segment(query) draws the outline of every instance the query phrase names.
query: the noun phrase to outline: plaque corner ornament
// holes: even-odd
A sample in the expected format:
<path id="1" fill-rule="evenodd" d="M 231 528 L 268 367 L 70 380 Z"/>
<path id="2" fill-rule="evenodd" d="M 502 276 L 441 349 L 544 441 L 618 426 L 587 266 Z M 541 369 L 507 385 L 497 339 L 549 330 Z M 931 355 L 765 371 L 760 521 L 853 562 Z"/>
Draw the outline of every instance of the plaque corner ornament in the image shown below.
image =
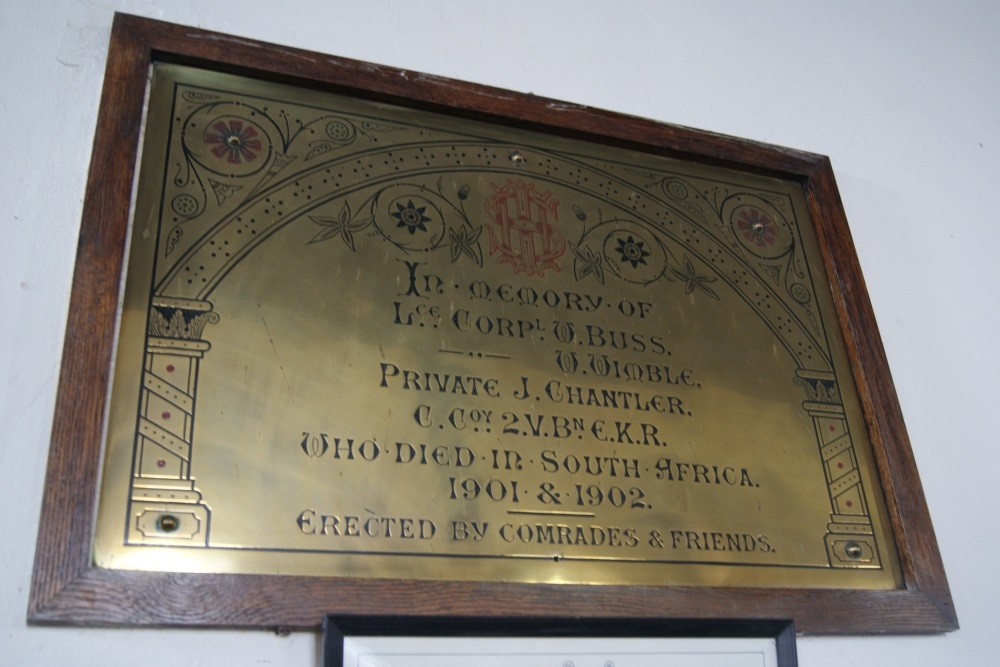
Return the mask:
<path id="1" fill-rule="evenodd" d="M 844 287 L 863 283 L 827 158 L 580 107 L 557 117 L 545 101 L 456 82 L 402 80 L 387 68 L 337 58 L 338 67 L 304 66 L 294 51 L 240 39 L 221 55 L 200 30 L 117 14 L 112 37 L 81 238 L 107 226 L 118 248 L 81 243 L 68 326 L 85 333 L 66 340 L 29 614 L 31 622 L 315 627 L 329 613 L 399 614 L 420 601 L 432 616 L 468 615 L 484 590 L 494 602 L 489 614 L 559 617 L 613 603 L 624 617 L 726 617 L 735 606 L 747 617 L 793 619 L 800 630 L 813 633 L 940 632 L 957 628 L 957 619 L 867 295 Z M 214 599 L 203 614 L 176 601 L 152 600 L 162 576 L 193 582 Z M 137 130 L 150 72 L 147 130 L 140 165 Z M 251 587 L 273 603 L 263 610 L 244 594 Z M 129 219 L 149 221 L 142 234 L 127 235 Z"/>

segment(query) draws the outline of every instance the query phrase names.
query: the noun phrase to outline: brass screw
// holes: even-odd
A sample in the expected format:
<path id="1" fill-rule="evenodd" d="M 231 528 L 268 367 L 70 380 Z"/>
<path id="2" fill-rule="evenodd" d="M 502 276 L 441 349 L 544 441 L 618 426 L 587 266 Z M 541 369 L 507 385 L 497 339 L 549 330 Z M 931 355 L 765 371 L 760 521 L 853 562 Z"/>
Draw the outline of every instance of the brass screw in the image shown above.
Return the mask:
<path id="1" fill-rule="evenodd" d="M 514 166 L 519 168 L 523 166 L 526 160 L 522 154 L 518 151 L 513 151 L 509 156 L 510 161 L 514 164 Z"/>
<path id="2" fill-rule="evenodd" d="M 168 533 L 175 532 L 179 527 L 180 521 L 176 516 L 167 514 L 159 517 L 157 521 L 157 527 L 161 532 Z"/>

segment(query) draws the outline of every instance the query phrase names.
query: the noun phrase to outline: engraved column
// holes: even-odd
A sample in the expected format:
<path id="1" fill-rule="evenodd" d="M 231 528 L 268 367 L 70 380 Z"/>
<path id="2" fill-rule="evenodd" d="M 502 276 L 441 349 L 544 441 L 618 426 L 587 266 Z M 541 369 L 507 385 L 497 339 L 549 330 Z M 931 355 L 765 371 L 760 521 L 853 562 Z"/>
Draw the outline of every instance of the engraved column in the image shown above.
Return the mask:
<path id="1" fill-rule="evenodd" d="M 830 565 L 837 568 L 882 568 L 865 496 L 855 451 L 835 375 L 830 372 L 799 370 L 796 382 L 804 388 L 809 399 L 802 404 L 812 418 L 815 427 L 832 507 L 831 518 L 825 539 Z"/>
<path id="2" fill-rule="evenodd" d="M 207 547 L 211 512 L 197 489 L 191 471 L 195 400 L 200 360 L 212 346 L 201 337 L 205 324 L 218 322 L 219 317 L 209 302 L 172 298 L 154 297 L 150 307 L 133 463 L 128 532 L 128 543 Z"/>

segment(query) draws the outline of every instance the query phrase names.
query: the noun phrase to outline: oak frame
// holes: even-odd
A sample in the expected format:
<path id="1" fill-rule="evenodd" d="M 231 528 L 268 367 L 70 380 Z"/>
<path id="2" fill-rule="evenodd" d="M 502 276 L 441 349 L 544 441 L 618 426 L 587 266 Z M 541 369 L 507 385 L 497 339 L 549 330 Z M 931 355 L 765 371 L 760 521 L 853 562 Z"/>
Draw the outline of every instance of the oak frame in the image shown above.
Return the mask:
<path id="1" fill-rule="evenodd" d="M 828 157 L 776 147 L 526 95 L 119 14 L 114 20 L 78 246 L 28 613 L 31 624 L 248 627 L 318 629 L 325 614 L 456 616 L 595 616 L 625 618 L 792 618 L 799 632 L 842 634 L 945 632 L 959 626 L 895 390 Z M 553 133 L 786 179 L 801 184 L 812 215 L 875 455 L 901 563 L 904 585 L 892 591 L 788 588 L 741 588 L 555 585 L 349 579 L 252 575 L 157 573 L 104 570 L 92 565 L 91 549 L 101 462 L 102 432 L 109 382 L 129 214 L 149 65 L 154 61 L 188 64 Z"/>

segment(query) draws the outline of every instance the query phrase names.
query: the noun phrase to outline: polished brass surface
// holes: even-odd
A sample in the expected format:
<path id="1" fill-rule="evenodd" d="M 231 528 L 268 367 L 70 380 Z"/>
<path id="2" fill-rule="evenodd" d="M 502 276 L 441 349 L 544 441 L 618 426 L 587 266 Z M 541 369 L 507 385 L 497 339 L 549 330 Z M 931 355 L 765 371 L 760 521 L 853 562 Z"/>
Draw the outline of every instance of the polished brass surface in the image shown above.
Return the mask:
<path id="1" fill-rule="evenodd" d="M 154 68 L 132 228 L 94 553 L 99 568 L 556 583 L 896 588 L 902 580 L 865 425 L 803 194 L 794 183 L 549 135 L 177 66 Z"/>

